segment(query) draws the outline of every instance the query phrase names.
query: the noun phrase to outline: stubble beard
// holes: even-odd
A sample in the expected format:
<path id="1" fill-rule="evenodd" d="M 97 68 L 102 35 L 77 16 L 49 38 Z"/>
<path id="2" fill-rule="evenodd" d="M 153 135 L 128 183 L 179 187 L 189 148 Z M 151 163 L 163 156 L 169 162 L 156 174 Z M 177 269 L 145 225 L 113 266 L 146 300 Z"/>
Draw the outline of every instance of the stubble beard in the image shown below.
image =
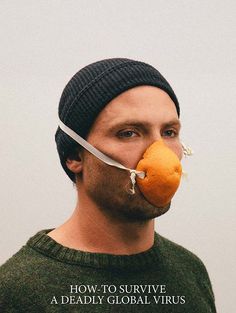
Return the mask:
<path id="1" fill-rule="evenodd" d="M 162 215 L 168 211 L 171 205 L 171 201 L 166 207 L 158 208 L 147 201 L 141 192 L 136 183 L 135 188 L 135 194 L 130 194 L 131 182 L 129 176 L 129 172 L 124 170 L 115 168 L 108 165 L 103 164 L 99 161 L 99 166 L 95 168 L 94 161 L 87 169 L 87 175 L 85 184 L 85 188 L 89 197 L 93 200 L 102 211 L 111 218 L 121 221 L 131 223 L 137 223 L 142 224 L 152 219 Z"/>

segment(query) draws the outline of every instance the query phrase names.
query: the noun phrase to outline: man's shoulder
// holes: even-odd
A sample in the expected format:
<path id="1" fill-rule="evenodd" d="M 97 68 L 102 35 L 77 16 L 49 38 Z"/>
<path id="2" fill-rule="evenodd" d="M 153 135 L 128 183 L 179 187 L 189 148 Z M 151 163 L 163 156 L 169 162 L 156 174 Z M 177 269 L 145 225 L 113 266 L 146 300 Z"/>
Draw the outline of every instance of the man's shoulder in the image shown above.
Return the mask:
<path id="1" fill-rule="evenodd" d="M 24 245 L 23 247 L 22 247 L 14 254 L 0 266 L 0 288 L 10 288 L 14 286 L 16 286 L 16 284 L 22 284 L 24 280 L 32 279 L 33 276 L 35 272 L 35 268 L 33 265 L 35 262 L 35 258 L 30 254 L 28 250 L 29 248 Z"/>
<path id="2" fill-rule="evenodd" d="M 37 301 L 43 303 L 38 282 L 40 282 L 39 277 L 39 269 L 43 267 L 43 270 L 46 274 L 46 266 L 45 262 L 37 252 L 31 249 L 27 244 L 23 246 L 4 263 L 0 267 L 0 312 L 24 312 L 23 306 L 24 307 L 30 308 L 29 311 L 33 312 L 34 305 L 38 306 Z"/>
<path id="3" fill-rule="evenodd" d="M 31 248 L 28 244 L 29 240 L 33 237 L 30 237 L 26 243 L 15 253 L 0 266 L 0 288 L 7 287 L 11 288 L 12 285 L 15 286 L 18 284 L 23 284 L 28 281 L 32 280 L 32 278 L 36 278 L 38 269 L 45 267 L 45 271 L 47 266 L 47 261 L 44 256 L 39 253 L 35 250 Z"/>
<path id="4" fill-rule="evenodd" d="M 161 242 L 161 252 L 164 256 L 167 261 L 171 264 L 173 263 L 173 266 L 175 266 L 183 268 L 191 268 L 192 271 L 201 271 L 202 273 L 206 273 L 206 268 L 203 262 L 196 254 L 179 244 L 159 234 L 158 234 L 160 242 Z"/>
<path id="5" fill-rule="evenodd" d="M 209 277 L 208 272 L 203 262 L 196 254 L 177 243 L 165 237 L 158 234 L 159 237 L 160 253 L 164 269 L 172 272 L 175 278 L 178 272 L 178 277 L 182 277 L 184 279 L 188 282 L 188 286 L 193 286 L 194 283 L 199 286 L 202 291 L 204 298 L 211 303 L 213 309 L 215 308 L 214 299 L 214 294 L 212 288 L 211 282 Z M 215 309 L 212 310 L 215 312 Z"/>
<path id="6" fill-rule="evenodd" d="M 21 273 L 21 271 L 29 265 L 30 254 L 28 252 L 28 247 L 25 246 L 27 245 L 23 245 L 22 247 L 9 258 L 0 266 L 0 277 L 2 277 L 2 275 L 11 275 L 11 273 L 15 273 L 16 274 Z"/>
<path id="7" fill-rule="evenodd" d="M 33 276 L 25 270 L 27 265 L 27 258 L 25 254 L 25 248 L 24 246 L 21 248 L 3 264 L 0 267 L 0 308 L 3 309 L 5 304 L 9 304 L 14 299 L 16 294 L 20 293 L 20 291 L 24 289 L 25 281 L 30 280 L 27 278 Z"/>

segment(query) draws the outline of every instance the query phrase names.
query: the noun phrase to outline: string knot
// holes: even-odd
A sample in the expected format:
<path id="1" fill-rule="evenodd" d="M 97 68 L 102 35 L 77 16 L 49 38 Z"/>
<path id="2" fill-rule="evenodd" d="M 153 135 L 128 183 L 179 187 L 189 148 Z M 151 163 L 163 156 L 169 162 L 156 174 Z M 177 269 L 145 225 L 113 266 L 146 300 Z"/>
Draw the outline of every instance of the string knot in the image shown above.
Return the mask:
<path id="1" fill-rule="evenodd" d="M 132 185 L 132 186 L 130 190 L 132 194 L 135 194 L 135 190 L 136 176 L 136 171 L 134 170 L 130 170 L 130 177 Z"/>

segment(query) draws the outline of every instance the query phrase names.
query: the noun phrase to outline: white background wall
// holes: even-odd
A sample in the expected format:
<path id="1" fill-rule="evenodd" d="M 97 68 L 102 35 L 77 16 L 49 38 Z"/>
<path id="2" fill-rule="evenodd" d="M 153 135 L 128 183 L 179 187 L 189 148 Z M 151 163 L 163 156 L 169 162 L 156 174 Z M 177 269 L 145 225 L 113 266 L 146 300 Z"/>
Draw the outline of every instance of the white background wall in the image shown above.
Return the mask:
<path id="1" fill-rule="evenodd" d="M 188 180 L 183 180 L 180 188 L 173 201 L 171 210 L 156 221 L 156 229 L 159 233 L 191 250 L 201 258 L 207 267 L 213 286 L 218 312 L 234 312 L 235 282 L 235 227 L 235 167 L 236 147 L 235 136 L 236 66 L 235 1 L 150 0 L 145 2 L 141 0 L 117 1 L 102 0 L 52 1 L 2 1 L 0 2 L 1 22 L 0 29 L 1 35 L 1 71 L 0 98 L 1 148 L 0 153 L 1 163 L 1 192 L 0 247 L 2 263 L 14 253 L 33 235 L 40 229 L 56 227 L 67 219 L 75 207 L 76 193 L 70 181 L 61 169 L 53 136 L 57 127 L 57 107 L 62 90 L 67 82 L 77 70 L 91 62 L 110 57 L 127 57 L 148 62 L 158 68 L 171 84 L 177 95 L 180 103 L 182 128 L 182 140 L 193 148 L 195 155 L 183 161 L 183 166 L 189 175 Z"/>

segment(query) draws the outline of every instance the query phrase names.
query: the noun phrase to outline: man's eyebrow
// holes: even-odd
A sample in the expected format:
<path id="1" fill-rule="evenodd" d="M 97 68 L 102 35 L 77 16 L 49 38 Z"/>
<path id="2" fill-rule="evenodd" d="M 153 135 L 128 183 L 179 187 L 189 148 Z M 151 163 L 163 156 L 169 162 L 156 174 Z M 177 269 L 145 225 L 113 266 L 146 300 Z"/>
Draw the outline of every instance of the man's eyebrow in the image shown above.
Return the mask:
<path id="1" fill-rule="evenodd" d="M 131 126 L 142 127 L 146 126 L 147 127 L 151 127 L 152 125 L 152 124 L 144 120 L 145 121 L 141 121 L 130 119 L 120 122 L 116 123 L 115 123 L 109 126 L 108 128 L 112 129 L 127 126 Z M 181 128 L 181 123 L 179 119 L 173 119 L 166 122 L 162 123 L 162 127 L 166 127 L 177 126 L 180 128 Z"/>
<path id="2" fill-rule="evenodd" d="M 174 126 L 175 125 L 181 127 L 181 123 L 179 119 L 174 119 L 169 121 L 164 123 L 163 125 L 167 127 L 170 126 Z"/>

